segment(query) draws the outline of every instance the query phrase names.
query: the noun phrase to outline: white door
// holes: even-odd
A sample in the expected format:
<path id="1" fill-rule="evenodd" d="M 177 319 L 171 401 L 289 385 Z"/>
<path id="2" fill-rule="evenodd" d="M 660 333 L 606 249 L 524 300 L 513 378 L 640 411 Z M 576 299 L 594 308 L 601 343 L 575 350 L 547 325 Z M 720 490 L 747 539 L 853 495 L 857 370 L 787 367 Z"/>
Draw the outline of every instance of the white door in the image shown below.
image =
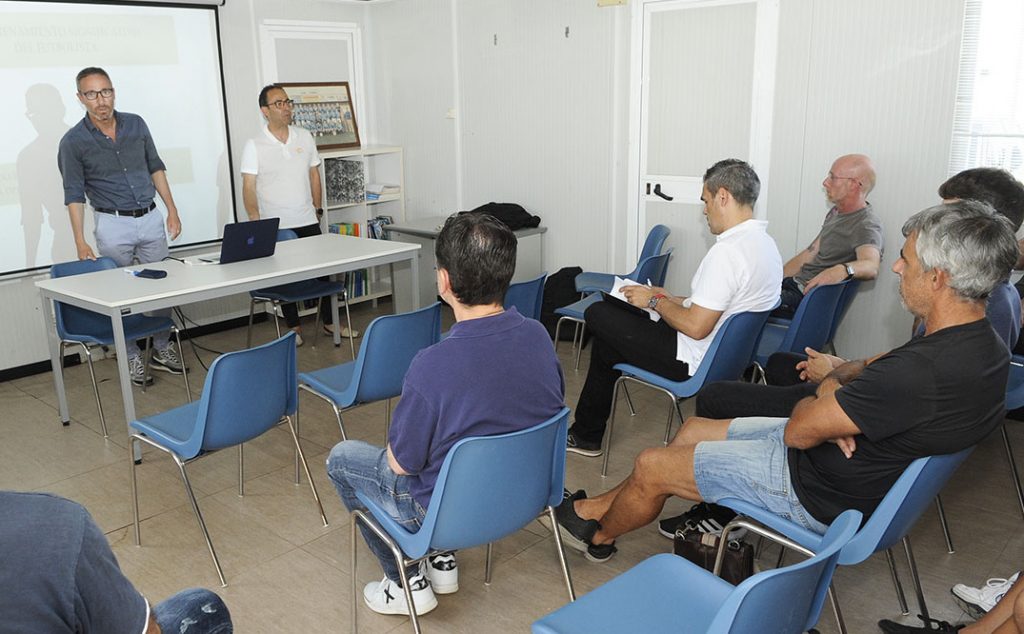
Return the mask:
<path id="1" fill-rule="evenodd" d="M 714 238 L 707 229 L 700 200 L 703 172 L 717 160 L 735 157 L 750 162 L 758 173 L 762 186 L 756 215 L 765 219 L 775 66 L 778 0 L 647 0 L 634 7 L 634 59 L 632 75 L 635 96 L 631 119 L 632 137 L 640 140 L 632 149 L 631 206 L 629 243 L 637 245 L 630 258 L 634 259 L 650 227 L 662 223 L 673 230 L 665 246 L 675 248 L 666 281 L 667 289 L 689 295 L 689 281 Z"/>

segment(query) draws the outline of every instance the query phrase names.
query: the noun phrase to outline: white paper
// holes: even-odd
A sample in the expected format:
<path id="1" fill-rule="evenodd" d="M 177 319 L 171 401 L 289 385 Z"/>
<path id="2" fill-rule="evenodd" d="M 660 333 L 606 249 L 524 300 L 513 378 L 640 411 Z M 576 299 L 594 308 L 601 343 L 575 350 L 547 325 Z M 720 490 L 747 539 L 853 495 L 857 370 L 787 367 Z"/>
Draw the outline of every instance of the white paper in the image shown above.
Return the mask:
<path id="1" fill-rule="evenodd" d="M 626 286 L 643 285 L 636 281 L 615 276 L 613 285 L 609 295 L 617 298 L 629 304 L 629 302 L 620 288 Z M 640 308 L 649 314 L 650 318 L 653 322 L 657 322 L 661 320 L 661 315 L 652 309 L 646 308 Z"/>

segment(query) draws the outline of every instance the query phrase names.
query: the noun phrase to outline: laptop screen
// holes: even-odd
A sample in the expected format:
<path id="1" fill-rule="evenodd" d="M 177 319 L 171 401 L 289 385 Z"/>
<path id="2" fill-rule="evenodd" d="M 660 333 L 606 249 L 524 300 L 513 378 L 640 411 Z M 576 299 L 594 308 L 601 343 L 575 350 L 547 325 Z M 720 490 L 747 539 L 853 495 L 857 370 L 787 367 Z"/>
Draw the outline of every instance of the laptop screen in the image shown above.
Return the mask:
<path id="1" fill-rule="evenodd" d="M 275 217 L 265 219 L 227 224 L 224 229 L 220 259 L 220 264 L 224 264 L 266 257 L 273 255 L 276 247 L 277 235 L 280 219 Z"/>

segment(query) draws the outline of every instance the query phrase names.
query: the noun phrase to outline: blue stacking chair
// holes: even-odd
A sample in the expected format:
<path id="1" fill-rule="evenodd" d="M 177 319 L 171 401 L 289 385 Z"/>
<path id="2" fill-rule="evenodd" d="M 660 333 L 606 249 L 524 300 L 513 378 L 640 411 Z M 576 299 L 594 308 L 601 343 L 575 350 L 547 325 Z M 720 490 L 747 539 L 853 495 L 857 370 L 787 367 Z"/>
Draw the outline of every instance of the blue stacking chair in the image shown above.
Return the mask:
<path id="1" fill-rule="evenodd" d="M 574 339 L 574 345 L 577 351 L 574 369 L 578 370 L 583 341 L 585 325 L 584 312 L 594 302 L 602 300 L 599 292 L 594 292 L 573 303 L 554 311 L 559 317 L 556 327 L 554 340 L 556 349 L 559 341 L 560 331 L 563 321 L 569 321 L 577 323 L 577 330 Z M 669 262 L 673 248 L 663 253 L 645 258 L 638 266 L 634 272 L 637 276 L 628 278 L 643 284 L 650 280 L 652 285 L 662 287 L 665 282 Z M 612 289 L 610 284 L 608 290 Z"/>
<path id="2" fill-rule="evenodd" d="M 94 369 L 91 346 L 114 346 L 113 326 L 108 316 L 60 302 L 54 302 L 57 334 L 60 340 L 59 356 L 62 372 L 65 349 L 68 344 L 80 345 L 85 353 L 104 437 L 109 437 Z M 133 314 L 122 317 L 126 341 L 141 339 L 151 340 L 152 335 L 169 330 L 173 332 L 180 352 L 182 351 L 179 333 L 172 319 L 165 317 L 155 317 L 138 314 Z M 94 260 L 80 260 L 51 265 L 51 278 L 57 278 L 117 268 L 115 261 L 108 257 L 101 257 Z M 146 379 L 148 380 L 152 345 L 148 345 L 144 358 Z M 183 368 L 183 374 L 187 398 L 192 402 L 187 373 Z"/>
<path id="3" fill-rule="evenodd" d="M 655 555 L 570 604 L 535 622 L 532 627 L 533 634 L 590 634 L 632 632 L 685 632 L 715 634 L 755 632 L 767 634 L 795 634 L 809 630 L 816 624 L 841 550 L 856 532 L 862 518 L 858 511 L 848 510 L 836 518 L 825 535 L 816 539 L 816 554 L 794 565 L 758 573 L 735 586 L 681 557 L 670 554 Z"/>
<path id="4" fill-rule="evenodd" d="M 421 350 L 438 342 L 440 337 L 440 301 L 429 306 L 403 314 L 389 315 L 376 318 L 365 331 L 358 355 L 354 361 L 299 374 L 299 388 L 324 400 L 331 405 L 340 429 L 342 441 L 347 439 L 343 424 L 342 411 L 365 403 L 386 399 L 385 438 L 390 424 L 391 398 L 400 395 L 405 375 L 414 356 Z"/>
<path id="5" fill-rule="evenodd" d="M 222 585 L 226 586 L 225 578 L 186 472 L 185 464 L 210 452 L 238 445 L 239 453 L 239 495 L 244 495 L 242 444 L 259 436 L 284 420 L 288 423 L 293 439 L 298 460 L 304 469 L 324 526 L 328 525 L 326 517 L 298 439 L 296 424 L 292 417 L 298 418 L 298 406 L 296 376 L 296 349 L 293 332 L 275 341 L 255 348 L 223 354 L 211 364 L 200 401 L 131 422 L 130 441 L 138 440 L 169 454 L 179 469 L 190 502 L 201 529 Z M 135 460 L 131 460 L 131 487 L 136 545 L 141 545 L 138 499 L 135 470 Z M 131 459 L 134 442 L 129 442 L 129 455 Z"/>
<path id="6" fill-rule="evenodd" d="M 647 370 L 625 363 L 613 366 L 622 373 L 614 386 L 612 412 L 608 422 L 604 439 L 604 458 L 601 476 L 607 475 L 611 442 L 615 419 L 619 388 L 629 382 L 639 383 L 660 391 L 671 398 L 671 404 L 665 432 L 664 442 L 668 444 L 673 420 L 677 414 L 681 424 L 684 418 L 678 404 L 683 400 L 696 395 L 705 384 L 717 381 L 737 379 L 748 365 L 769 314 L 770 311 L 736 313 L 727 318 L 715 336 L 705 354 L 695 374 L 689 378 L 678 382 L 667 379 Z"/>
<path id="7" fill-rule="evenodd" d="M 855 565 L 861 563 L 876 552 L 885 551 L 902 613 L 909 614 L 902 587 L 897 574 L 891 547 L 902 540 L 909 566 L 921 614 L 926 620 L 929 616 L 909 537 L 909 531 L 925 509 L 935 498 L 952 475 L 975 448 L 970 447 L 953 454 L 923 457 L 913 461 L 893 485 L 871 516 L 839 554 L 839 565 Z M 718 502 L 786 537 L 796 543 L 798 549 L 813 550 L 820 536 L 809 530 L 760 507 L 738 499 L 726 498 Z M 846 633 L 846 629 L 834 588 L 829 589 L 840 632 Z M 723 530 L 726 536 L 734 527 L 732 523 Z M 750 526 L 741 519 L 736 522 L 736 526 Z"/>
<path id="8" fill-rule="evenodd" d="M 273 313 L 277 337 L 281 338 L 281 329 L 276 309 L 282 304 L 299 303 L 314 299 L 318 300 L 315 326 L 312 344 L 315 348 L 320 329 L 320 304 L 327 298 L 337 295 L 344 306 L 349 335 L 350 351 L 355 359 L 354 334 L 352 329 L 346 288 L 344 283 L 324 280 L 310 279 L 272 287 L 250 291 L 250 308 L 246 347 L 252 347 L 252 330 L 256 303 L 271 303 L 276 307 Z M 290 229 L 278 230 L 277 242 L 298 239 L 297 234 Z"/>
<path id="9" fill-rule="evenodd" d="M 516 307 L 519 313 L 525 317 L 540 321 L 545 280 L 547 275 L 543 273 L 538 277 L 527 281 L 510 284 L 504 300 L 504 308 Z"/>
<path id="10" fill-rule="evenodd" d="M 861 281 L 855 278 L 846 280 L 846 285 L 840 298 L 834 315 L 829 333 L 824 348 L 830 351 L 831 354 L 836 354 L 834 339 L 841 323 L 857 293 Z"/>
<path id="11" fill-rule="evenodd" d="M 1006 398 L 1006 410 L 1012 410 L 1024 407 L 1024 357 L 1014 355 L 1011 361 Z M 1001 433 L 1010 466 L 1015 488 L 1022 513 L 1024 515 L 1024 492 L 1021 485 L 1018 469 L 1014 458 L 1011 443 L 1006 428 L 1006 422 L 1001 427 Z"/>
<path id="12" fill-rule="evenodd" d="M 803 353 L 807 346 L 820 351 L 828 341 L 836 316 L 839 303 L 849 282 L 844 281 L 833 285 L 818 286 L 810 290 L 801 302 L 792 320 L 769 318 L 755 356 L 756 362 L 761 366 L 765 365 L 769 356 L 777 352 Z"/>
<path id="13" fill-rule="evenodd" d="M 564 480 L 565 454 L 569 409 L 564 407 L 555 416 L 539 424 L 521 431 L 491 436 L 464 438 L 454 445 L 444 460 L 422 524 L 416 532 L 409 532 L 372 500 L 357 492 L 367 511 L 352 510 L 351 527 L 352 632 L 358 632 L 357 619 L 356 531 L 360 521 L 389 545 L 399 569 L 408 606 L 414 606 L 405 568 L 435 552 L 446 552 L 487 544 L 485 584 L 491 581 L 492 543 L 521 529 L 545 511 L 552 526 L 557 526 L 554 509 L 562 500 Z M 560 565 L 570 600 L 576 600 L 559 530 L 552 530 Z M 414 607 L 410 613 L 414 632 L 421 632 Z"/>
<path id="14" fill-rule="evenodd" d="M 655 225 L 649 232 L 639 256 L 636 268 L 631 272 L 617 277 L 636 280 L 641 283 L 646 283 L 646 276 L 642 275 L 640 270 L 644 261 L 651 257 L 660 255 L 664 244 L 671 231 L 666 225 Z M 616 273 L 581 272 L 575 279 L 576 290 L 581 293 L 591 293 L 601 291 L 609 292 L 613 286 Z"/>

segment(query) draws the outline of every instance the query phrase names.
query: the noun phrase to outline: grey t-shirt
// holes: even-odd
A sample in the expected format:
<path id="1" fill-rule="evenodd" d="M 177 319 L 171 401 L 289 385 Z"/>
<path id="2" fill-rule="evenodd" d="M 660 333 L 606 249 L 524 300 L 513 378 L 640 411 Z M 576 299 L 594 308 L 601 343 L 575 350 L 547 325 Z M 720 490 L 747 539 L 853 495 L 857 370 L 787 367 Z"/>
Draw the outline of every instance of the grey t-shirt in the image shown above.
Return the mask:
<path id="1" fill-rule="evenodd" d="M 16 634 L 96 633 L 111 634 L 140 634 L 146 627 L 147 602 L 122 573 L 105 537 L 86 510 L 77 503 L 47 494 L 0 492 L 0 589 L 1 632 Z"/>
<path id="2" fill-rule="evenodd" d="M 820 240 L 818 252 L 812 260 L 804 265 L 794 277 L 801 287 L 822 271 L 837 264 L 843 264 L 856 260 L 856 249 L 861 246 L 870 245 L 882 252 L 884 243 L 881 223 L 869 204 L 857 211 L 840 214 L 834 206 L 827 214 L 816 240 Z"/>

